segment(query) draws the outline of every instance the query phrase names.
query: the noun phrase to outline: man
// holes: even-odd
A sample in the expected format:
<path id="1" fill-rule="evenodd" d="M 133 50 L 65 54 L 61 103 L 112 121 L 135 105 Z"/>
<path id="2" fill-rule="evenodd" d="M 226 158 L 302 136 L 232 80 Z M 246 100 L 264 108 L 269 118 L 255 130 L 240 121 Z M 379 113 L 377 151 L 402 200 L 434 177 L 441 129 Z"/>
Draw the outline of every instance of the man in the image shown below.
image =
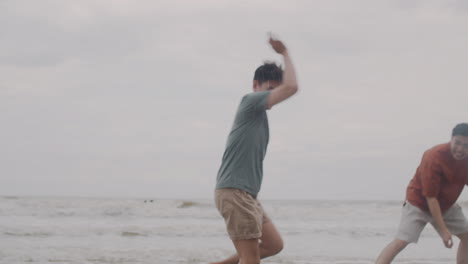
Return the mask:
<path id="1" fill-rule="evenodd" d="M 448 248 L 453 247 L 452 234 L 457 236 L 460 240 L 457 256 L 457 264 L 468 264 L 468 222 L 464 216 L 461 208 L 456 202 L 464 187 L 468 182 L 468 123 L 462 123 L 455 126 L 452 131 L 452 137 L 449 143 L 438 145 L 426 151 L 423 156 L 421 162 L 407 188 L 406 201 L 403 207 L 400 225 L 396 237 L 380 254 L 376 262 L 378 264 L 391 263 L 395 256 L 410 243 L 417 243 L 419 237 L 426 224 L 430 222 L 438 232 L 444 244 Z"/>
<path id="2" fill-rule="evenodd" d="M 266 63 L 258 68 L 255 73 L 253 83 L 253 92 L 244 96 L 239 105 L 233 126 L 228 138 L 220 169 L 218 173 L 215 195 L 216 206 L 225 221 L 228 233 L 238 253 L 216 264 L 260 264 L 260 259 L 274 255 L 280 252 L 284 246 L 280 235 L 256 198 L 261 186 L 263 174 L 263 160 L 265 156 L 269 137 L 269 131 L 266 110 L 294 95 L 298 89 L 294 69 L 288 51 L 282 42 L 270 36 L 269 42 L 274 51 L 283 56 L 285 68 L 283 72 L 275 63 Z"/>

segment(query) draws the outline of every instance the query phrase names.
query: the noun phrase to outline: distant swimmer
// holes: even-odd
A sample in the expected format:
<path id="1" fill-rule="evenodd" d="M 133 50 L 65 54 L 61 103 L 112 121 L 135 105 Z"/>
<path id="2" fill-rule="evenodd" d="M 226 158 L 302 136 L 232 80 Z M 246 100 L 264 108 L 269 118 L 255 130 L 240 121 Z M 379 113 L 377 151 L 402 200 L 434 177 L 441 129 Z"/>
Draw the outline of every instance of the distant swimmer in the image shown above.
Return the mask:
<path id="1" fill-rule="evenodd" d="M 243 97 L 238 107 L 233 126 L 229 134 L 221 165 L 217 175 L 215 197 L 216 208 L 224 219 L 229 236 L 235 246 L 237 254 L 215 264 L 227 264 L 231 263 L 254 264 L 260 263 L 260 259 L 275 255 L 283 249 L 283 241 L 271 220 L 266 214 L 257 198 L 263 178 L 263 162 L 266 152 L 269 139 L 269 129 L 266 111 L 295 94 L 298 88 L 295 71 L 288 52 L 284 44 L 270 35 L 269 43 L 275 52 L 282 55 L 285 67 L 284 71 L 274 63 L 266 63 L 256 69 L 253 81 L 253 92 L 249 93 Z"/>
<path id="2" fill-rule="evenodd" d="M 457 256 L 457 264 L 468 264 L 468 222 L 463 213 L 461 208 L 456 202 L 466 184 L 468 186 L 468 123 L 460 123 L 453 128 L 450 142 L 434 146 L 423 154 L 422 160 L 406 190 L 406 201 L 403 206 L 401 220 L 395 239 L 382 250 L 375 264 L 389 264 L 396 256 L 401 251 L 410 243 L 417 243 L 421 233 L 427 223 L 431 223 L 437 231 L 447 249 L 453 247 L 452 234 L 460 239 Z"/>

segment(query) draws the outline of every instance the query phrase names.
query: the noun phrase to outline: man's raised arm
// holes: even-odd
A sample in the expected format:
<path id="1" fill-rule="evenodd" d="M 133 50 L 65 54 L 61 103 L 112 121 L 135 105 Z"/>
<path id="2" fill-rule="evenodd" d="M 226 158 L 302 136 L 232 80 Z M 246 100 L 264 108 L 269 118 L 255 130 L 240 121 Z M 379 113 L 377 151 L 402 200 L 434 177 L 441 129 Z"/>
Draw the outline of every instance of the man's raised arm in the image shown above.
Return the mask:
<path id="1" fill-rule="evenodd" d="M 282 81 L 280 85 L 273 89 L 267 99 L 266 108 L 269 109 L 273 106 L 283 101 L 291 96 L 297 92 L 298 88 L 295 71 L 290 57 L 287 49 L 283 43 L 279 40 L 275 39 L 270 35 L 269 43 L 275 51 L 283 56 L 285 68 L 283 72 Z"/>

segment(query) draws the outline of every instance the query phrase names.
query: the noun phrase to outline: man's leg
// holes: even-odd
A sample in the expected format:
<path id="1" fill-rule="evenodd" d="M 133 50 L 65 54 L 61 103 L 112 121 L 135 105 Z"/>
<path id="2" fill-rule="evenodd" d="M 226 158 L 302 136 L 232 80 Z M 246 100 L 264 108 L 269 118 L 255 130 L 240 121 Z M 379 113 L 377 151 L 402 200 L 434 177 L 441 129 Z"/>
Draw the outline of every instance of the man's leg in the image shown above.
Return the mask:
<path id="1" fill-rule="evenodd" d="M 458 248 L 457 257 L 457 264 L 468 264 L 468 222 L 466 218 L 463 213 L 462 208 L 457 204 L 455 204 L 445 212 L 443 216 L 445 222 L 449 230 L 452 234 L 456 234 L 456 236 L 460 239 L 460 243 Z"/>
<path id="2" fill-rule="evenodd" d="M 257 246 L 259 249 L 260 259 L 272 256 L 278 254 L 283 248 L 283 242 L 281 237 L 279 233 L 272 222 L 270 221 L 263 224 L 262 229 L 262 235 L 259 245 L 257 239 Z M 234 254 L 234 255 L 222 261 L 211 263 L 214 264 L 239 264 L 239 254 Z M 233 242 L 237 249 L 236 243 L 234 240 Z"/>
<path id="3" fill-rule="evenodd" d="M 418 241 L 419 237 L 425 226 L 430 219 L 429 214 L 416 207 L 412 205 L 408 202 L 405 202 L 402 211 L 401 219 L 395 239 L 384 248 L 378 257 L 375 263 L 378 264 L 387 264 L 391 263 L 396 256 L 410 243 L 412 242 L 416 243 Z"/>
<path id="4" fill-rule="evenodd" d="M 460 239 L 460 243 L 458 248 L 457 259 L 457 264 L 468 264 L 468 233 L 464 233 L 464 234 L 457 235 Z"/>
<path id="5" fill-rule="evenodd" d="M 259 264 L 260 262 L 259 244 L 258 239 L 247 239 L 245 240 L 233 240 L 233 243 L 237 251 L 237 253 L 240 259 L 239 264 Z"/>
<path id="6" fill-rule="evenodd" d="M 408 242 L 399 239 L 395 239 L 389 244 L 385 247 L 378 257 L 375 263 L 378 264 L 390 264 L 399 252 L 401 252 L 408 244 Z"/>
<path id="7" fill-rule="evenodd" d="M 250 239 L 246 240 L 232 240 L 233 243 L 236 249 L 237 253 L 231 256 L 224 260 L 218 262 L 214 262 L 210 264 L 237 264 L 256 263 L 254 264 L 260 263 L 261 256 L 259 256 L 259 244 L 258 239 Z M 241 263 L 239 261 L 242 259 Z"/>
<path id="8" fill-rule="evenodd" d="M 268 257 L 278 254 L 283 248 L 283 241 L 273 222 L 269 221 L 270 222 L 263 223 L 262 230 L 262 237 L 260 238 L 261 242 L 259 246 L 260 248 L 260 255 L 262 259 Z"/>

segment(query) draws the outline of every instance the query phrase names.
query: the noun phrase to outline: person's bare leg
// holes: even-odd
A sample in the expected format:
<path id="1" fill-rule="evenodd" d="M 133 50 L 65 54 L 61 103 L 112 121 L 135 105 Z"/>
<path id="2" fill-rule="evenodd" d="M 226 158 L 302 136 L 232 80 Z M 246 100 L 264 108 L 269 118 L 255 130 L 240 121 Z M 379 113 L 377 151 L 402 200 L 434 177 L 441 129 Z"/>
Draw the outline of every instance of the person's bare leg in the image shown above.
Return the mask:
<path id="1" fill-rule="evenodd" d="M 465 234 L 457 235 L 460 239 L 460 243 L 458 248 L 457 257 L 457 264 L 468 264 L 468 233 L 463 233 Z"/>
<path id="2" fill-rule="evenodd" d="M 249 239 L 245 240 L 233 240 L 233 243 L 237 251 L 238 255 L 240 259 L 239 264 L 258 264 L 260 263 L 260 259 L 259 244 L 258 239 Z"/>
<path id="3" fill-rule="evenodd" d="M 395 239 L 384 248 L 378 257 L 375 263 L 376 264 L 390 264 L 398 253 L 402 251 L 408 244 L 408 242 L 399 239 Z"/>
<path id="4" fill-rule="evenodd" d="M 272 222 L 270 221 L 263 224 L 262 229 L 262 237 L 260 238 L 259 249 L 261 259 L 278 254 L 283 248 L 283 242 L 281 237 L 279 233 Z M 214 262 L 210 264 L 239 264 L 239 254 L 234 254 L 226 259 L 218 262 Z"/>
<path id="5" fill-rule="evenodd" d="M 274 224 L 270 221 L 265 223 L 264 222 L 262 229 L 262 237 L 260 238 L 260 242 L 259 246 L 260 250 L 260 255 L 262 259 L 268 257 L 278 254 L 283 248 L 283 241 L 281 237 Z"/>

